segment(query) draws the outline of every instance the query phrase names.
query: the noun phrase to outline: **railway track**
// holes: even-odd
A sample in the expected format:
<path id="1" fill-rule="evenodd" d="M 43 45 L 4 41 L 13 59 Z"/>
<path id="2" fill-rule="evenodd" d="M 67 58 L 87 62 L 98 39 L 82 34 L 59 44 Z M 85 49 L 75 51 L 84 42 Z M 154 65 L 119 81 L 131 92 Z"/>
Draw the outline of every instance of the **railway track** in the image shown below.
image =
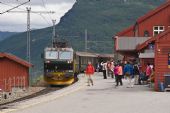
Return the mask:
<path id="1" fill-rule="evenodd" d="M 2 104 L 0 104 L 0 110 L 5 109 L 7 109 L 13 106 L 14 105 L 10 105 L 17 102 L 20 102 L 24 100 L 30 99 L 36 97 L 47 94 L 51 92 L 53 92 L 61 89 L 67 86 L 49 86 L 44 89 L 40 91 L 27 96 L 14 100 L 13 101 Z"/>

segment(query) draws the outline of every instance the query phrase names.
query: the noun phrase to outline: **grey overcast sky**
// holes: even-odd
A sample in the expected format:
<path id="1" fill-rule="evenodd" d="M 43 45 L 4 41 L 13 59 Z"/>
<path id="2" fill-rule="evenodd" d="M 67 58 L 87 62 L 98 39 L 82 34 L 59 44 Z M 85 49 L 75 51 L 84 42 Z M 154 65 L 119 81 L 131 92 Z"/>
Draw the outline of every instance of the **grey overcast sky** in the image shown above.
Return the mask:
<path id="1" fill-rule="evenodd" d="M 71 9 L 76 0 L 30 0 L 31 2 L 26 4 L 12 11 L 26 11 L 26 7 L 27 7 L 31 6 L 31 10 L 34 11 L 55 11 L 55 14 L 35 14 L 31 13 L 31 29 L 35 29 L 47 27 L 52 26 L 52 19 L 56 19 L 57 22 L 55 23 L 58 23 L 61 17 L 70 9 Z M 22 31 L 26 31 L 27 15 L 26 13 L 5 13 L 1 15 L 0 16 L 0 31 L 15 31 L 19 32 Z M 29 0 L 0 0 L 0 12 L 3 12 L 15 6 Z"/>

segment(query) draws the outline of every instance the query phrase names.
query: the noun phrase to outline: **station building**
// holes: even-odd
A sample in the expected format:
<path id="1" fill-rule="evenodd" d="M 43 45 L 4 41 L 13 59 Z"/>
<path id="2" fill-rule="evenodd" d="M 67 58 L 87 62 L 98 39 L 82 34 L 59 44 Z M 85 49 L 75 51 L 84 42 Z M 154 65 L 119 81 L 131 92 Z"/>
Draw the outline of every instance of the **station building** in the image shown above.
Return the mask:
<path id="1" fill-rule="evenodd" d="M 32 64 L 30 64 L 27 62 L 11 54 L 5 53 L 0 53 L 0 88 L 2 91 L 6 91 L 8 92 L 12 90 L 12 88 L 24 88 L 22 87 L 27 88 L 29 85 L 29 68 L 32 67 Z"/>
<path id="2" fill-rule="evenodd" d="M 115 51 L 120 54 L 124 56 L 124 60 L 129 60 L 138 58 L 140 62 L 142 69 L 143 72 L 146 68 L 147 63 L 149 63 L 154 66 L 155 72 L 155 90 L 158 90 L 158 82 L 164 82 L 164 75 L 170 73 L 170 69 L 168 66 L 168 56 L 170 52 L 170 24 L 170 1 L 166 1 L 166 2 L 157 8 L 151 11 L 145 15 L 137 19 L 137 20 L 134 25 L 133 25 L 126 29 L 118 33 L 113 37 L 115 44 Z"/>

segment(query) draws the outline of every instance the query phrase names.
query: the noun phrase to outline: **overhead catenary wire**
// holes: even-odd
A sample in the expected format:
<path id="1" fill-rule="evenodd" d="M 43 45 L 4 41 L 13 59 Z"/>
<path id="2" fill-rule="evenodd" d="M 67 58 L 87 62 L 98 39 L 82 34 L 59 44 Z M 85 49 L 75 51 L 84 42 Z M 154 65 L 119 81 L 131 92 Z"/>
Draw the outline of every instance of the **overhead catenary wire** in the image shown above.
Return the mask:
<path id="1" fill-rule="evenodd" d="M 41 0 L 44 8 L 47 10 L 46 4 L 45 4 L 44 0 Z M 48 14 L 49 18 L 52 20 L 53 20 L 50 14 Z"/>
<path id="2" fill-rule="evenodd" d="M 25 4 L 30 2 L 30 0 L 27 1 L 22 3 L 7 10 L 0 13 L 1 14 L 7 13 L 8 12 L 21 6 Z M 3 4 L 1 1 L 0 3 Z"/>
<path id="3" fill-rule="evenodd" d="M 42 13 L 39 11 L 38 13 L 35 11 L 31 11 L 29 12 L 34 13 L 40 16 L 48 25 L 48 26 L 52 26 L 52 24 L 50 24 L 50 22 L 45 18 L 46 17 L 41 14 L 43 13 L 45 12 L 43 10 Z M 11 7 L 15 7 L 15 6 L 7 4 L 3 2 L 0 2 L 0 4 L 1 4 Z M 53 19 L 51 17 L 50 14 L 49 13 L 51 13 L 56 13 L 52 11 L 50 11 L 46 14 L 48 14 L 51 20 Z M 17 7 L 16 8 L 20 10 L 25 11 L 25 9 Z M 6 11 L 12 13 L 12 12 L 16 12 L 18 11 L 14 11 L 8 10 L 10 11 Z M 43 0 L 43 2 L 45 8 L 45 4 Z M 1 13 L 0 12 L 0 14 L 1 14 Z"/>
<path id="4" fill-rule="evenodd" d="M 12 5 L 11 5 L 1 2 L 0 3 L 1 4 L 2 4 L 9 7 L 16 7 Z M 19 7 L 16 8 L 24 11 L 26 10 Z"/>
<path id="5" fill-rule="evenodd" d="M 53 25 L 49 23 L 45 17 L 41 14 L 39 14 L 46 22 L 49 26 L 51 26 Z"/>

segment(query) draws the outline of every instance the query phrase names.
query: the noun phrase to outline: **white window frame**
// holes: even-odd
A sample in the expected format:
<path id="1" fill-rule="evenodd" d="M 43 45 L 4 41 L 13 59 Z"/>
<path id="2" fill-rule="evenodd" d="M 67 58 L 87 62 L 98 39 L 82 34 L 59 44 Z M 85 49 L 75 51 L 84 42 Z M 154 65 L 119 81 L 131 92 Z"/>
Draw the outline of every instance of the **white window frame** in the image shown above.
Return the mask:
<path id="1" fill-rule="evenodd" d="M 155 36 L 160 33 L 164 31 L 165 31 L 165 26 L 153 26 L 153 36 Z M 163 29 L 161 29 L 159 28 L 163 27 Z M 154 29 L 157 27 L 158 29 Z M 157 32 L 157 34 L 154 33 Z"/>

